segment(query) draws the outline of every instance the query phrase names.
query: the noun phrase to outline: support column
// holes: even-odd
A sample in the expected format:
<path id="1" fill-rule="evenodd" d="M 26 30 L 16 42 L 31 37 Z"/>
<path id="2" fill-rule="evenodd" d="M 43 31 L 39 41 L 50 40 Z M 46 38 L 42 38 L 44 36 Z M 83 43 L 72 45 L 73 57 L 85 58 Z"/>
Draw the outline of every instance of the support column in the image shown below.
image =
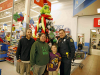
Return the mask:
<path id="1" fill-rule="evenodd" d="M 30 4 L 31 6 L 30 1 L 32 0 L 25 0 L 25 10 L 24 17 L 24 21 L 26 24 L 26 28 L 24 30 L 24 34 L 25 36 L 26 31 L 29 27 L 29 23 L 30 11 Z"/>

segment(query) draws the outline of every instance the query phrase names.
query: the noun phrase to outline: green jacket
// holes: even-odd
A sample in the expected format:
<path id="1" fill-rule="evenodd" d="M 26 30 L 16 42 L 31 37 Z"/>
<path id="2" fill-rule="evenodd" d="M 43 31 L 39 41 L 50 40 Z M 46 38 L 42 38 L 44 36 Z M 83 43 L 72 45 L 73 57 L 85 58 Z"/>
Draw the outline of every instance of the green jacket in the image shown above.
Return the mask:
<path id="1" fill-rule="evenodd" d="M 49 54 L 50 48 L 48 44 L 44 42 L 41 42 L 38 38 L 37 40 L 32 46 L 30 54 L 30 62 L 32 66 L 36 64 L 37 65 L 41 66 L 46 65 L 49 63 Z"/>

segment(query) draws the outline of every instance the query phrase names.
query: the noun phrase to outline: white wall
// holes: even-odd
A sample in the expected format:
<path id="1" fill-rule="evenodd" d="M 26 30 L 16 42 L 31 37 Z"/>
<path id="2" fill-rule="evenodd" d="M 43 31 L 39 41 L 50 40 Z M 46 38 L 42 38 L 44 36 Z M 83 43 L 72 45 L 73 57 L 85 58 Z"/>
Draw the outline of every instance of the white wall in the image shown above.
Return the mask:
<path id="1" fill-rule="evenodd" d="M 77 41 L 77 17 L 73 17 L 73 0 L 69 1 L 66 0 L 65 2 L 62 2 L 55 4 L 52 5 L 51 16 L 52 14 L 53 19 L 55 22 L 54 26 L 55 25 L 64 25 L 64 27 L 69 27 L 67 28 L 71 29 L 71 33 L 72 37 L 76 43 Z"/>
<path id="2" fill-rule="evenodd" d="M 94 26 L 93 28 L 94 18 L 100 18 L 100 15 L 95 15 L 93 16 L 87 16 L 79 17 L 78 20 L 78 33 L 83 33 L 85 37 L 85 42 L 89 43 L 90 35 L 90 29 L 96 29 Z"/>

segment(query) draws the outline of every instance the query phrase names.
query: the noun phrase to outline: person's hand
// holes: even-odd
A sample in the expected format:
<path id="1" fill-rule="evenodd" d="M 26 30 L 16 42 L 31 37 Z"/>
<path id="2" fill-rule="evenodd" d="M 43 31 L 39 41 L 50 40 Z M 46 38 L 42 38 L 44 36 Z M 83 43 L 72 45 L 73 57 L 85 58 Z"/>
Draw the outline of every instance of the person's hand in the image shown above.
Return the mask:
<path id="1" fill-rule="evenodd" d="M 57 68 L 56 70 L 58 73 L 59 69 L 59 68 Z"/>
<path id="2" fill-rule="evenodd" d="M 17 62 L 21 62 L 20 58 L 18 61 L 17 59 Z"/>
<path id="3" fill-rule="evenodd" d="M 47 66 L 47 70 L 48 72 L 48 68 Z"/>

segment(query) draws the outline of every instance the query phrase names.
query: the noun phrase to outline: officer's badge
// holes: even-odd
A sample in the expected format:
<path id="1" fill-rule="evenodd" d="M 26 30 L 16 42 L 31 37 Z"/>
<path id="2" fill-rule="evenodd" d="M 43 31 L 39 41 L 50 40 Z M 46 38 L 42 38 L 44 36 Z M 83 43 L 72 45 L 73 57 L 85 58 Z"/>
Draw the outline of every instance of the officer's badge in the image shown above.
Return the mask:
<path id="1" fill-rule="evenodd" d="M 70 38 L 70 42 L 73 42 L 72 38 L 71 40 Z"/>
<path id="2" fill-rule="evenodd" d="M 66 41 L 66 39 L 63 40 Z"/>

